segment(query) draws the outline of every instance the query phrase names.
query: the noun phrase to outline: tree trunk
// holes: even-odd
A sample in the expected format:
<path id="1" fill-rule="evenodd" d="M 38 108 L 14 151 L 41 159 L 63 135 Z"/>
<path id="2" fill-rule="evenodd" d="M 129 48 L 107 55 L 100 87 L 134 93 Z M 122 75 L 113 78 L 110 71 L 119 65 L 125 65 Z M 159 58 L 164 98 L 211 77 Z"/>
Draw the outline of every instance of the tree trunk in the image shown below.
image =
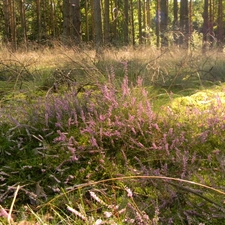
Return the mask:
<path id="1" fill-rule="evenodd" d="M 49 20 L 50 24 L 50 28 L 49 28 L 50 30 L 49 31 L 54 39 L 55 39 L 56 35 L 56 26 L 55 11 L 55 4 L 53 0 L 50 0 L 50 22 Z"/>
<path id="2" fill-rule="evenodd" d="M 142 23 L 141 10 L 142 6 L 141 8 L 141 0 L 138 0 L 138 28 L 139 32 L 138 30 L 139 36 L 139 44 L 142 44 L 142 40 L 143 42 L 142 37 Z"/>
<path id="3" fill-rule="evenodd" d="M 173 24 L 174 26 L 178 25 L 178 0 L 174 0 L 173 7 L 173 11 L 174 19 Z"/>
<path id="4" fill-rule="evenodd" d="M 223 45 L 223 29 L 224 31 L 223 22 L 223 5 L 222 0 L 218 0 L 218 23 L 217 21 L 218 25 L 217 38 L 217 46 L 222 48 L 221 49 L 222 50 L 223 50 L 222 47 Z"/>
<path id="5" fill-rule="evenodd" d="M 203 47 L 202 45 L 203 49 L 202 48 L 203 52 L 203 54 L 204 52 L 205 54 L 208 40 L 208 34 L 209 22 L 208 7 L 208 0 L 204 0 L 204 8 L 203 17 L 204 21 L 203 28 Z"/>
<path id="6" fill-rule="evenodd" d="M 36 3 L 36 8 L 37 24 L 37 38 L 38 36 L 37 40 L 39 44 L 40 43 L 42 34 L 41 23 L 41 12 L 40 1 L 42 0 L 37 0 Z"/>
<path id="7" fill-rule="evenodd" d="M 130 4 L 131 18 L 131 24 L 132 38 L 132 44 L 134 47 L 135 43 L 135 32 L 134 23 L 134 19 L 133 4 L 133 0 L 130 0 Z"/>
<path id="8" fill-rule="evenodd" d="M 146 35 L 147 41 L 150 45 L 151 44 L 150 35 L 151 22 L 150 7 L 150 0 L 146 0 L 145 2 L 146 14 Z"/>
<path id="9" fill-rule="evenodd" d="M 156 38 L 157 36 L 156 44 L 159 49 L 160 46 L 160 20 L 161 22 L 160 13 L 160 0 L 157 0 L 156 7 Z"/>
<path id="10" fill-rule="evenodd" d="M 94 29 L 94 40 L 96 48 L 97 50 L 102 44 L 102 26 L 101 11 L 101 7 L 100 0 L 92 0 L 93 2 L 93 13 Z"/>
<path id="11" fill-rule="evenodd" d="M 9 3 L 9 7 L 10 23 L 11 39 L 11 46 L 13 51 L 15 51 L 17 48 L 16 31 L 16 24 L 15 9 L 15 5 L 14 0 L 10 0 Z"/>
<path id="12" fill-rule="evenodd" d="M 178 0 L 174 0 L 173 5 L 173 14 L 174 18 L 173 22 L 173 26 L 174 34 L 173 32 L 174 43 L 177 44 L 178 44 L 179 40 L 180 32 L 179 34 L 178 25 Z"/>
<path id="13" fill-rule="evenodd" d="M 213 47 L 213 43 L 215 42 L 214 29 L 213 31 L 214 17 L 214 5 L 212 1 L 213 0 L 209 0 L 209 35 L 210 47 Z"/>
<path id="14" fill-rule="evenodd" d="M 88 41 L 89 43 L 90 39 L 89 24 L 89 14 L 88 16 L 89 10 L 89 0 L 85 0 L 85 33 L 86 41 Z"/>
<path id="15" fill-rule="evenodd" d="M 192 43 L 192 0 L 189 0 L 189 31 L 188 34 L 189 32 L 188 36 L 189 38 L 189 42 L 188 46 L 191 47 Z"/>
<path id="16" fill-rule="evenodd" d="M 104 3 L 104 43 L 105 45 L 109 44 L 110 40 L 110 30 L 109 15 L 109 0 L 105 0 Z"/>
<path id="17" fill-rule="evenodd" d="M 186 46 L 184 47 L 188 47 L 188 41 L 189 25 L 189 19 L 188 4 L 188 0 L 181 0 L 180 15 L 180 26 L 182 34 L 180 37 L 180 44 Z"/>
<path id="18" fill-rule="evenodd" d="M 142 7 L 143 8 L 142 11 L 143 11 L 142 16 L 143 14 L 142 18 L 143 24 L 144 32 L 142 32 L 142 36 L 144 37 L 144 43 L 146 43 L 146 31 L 147 27 L 146 22 L 146 3 L 144 0 L 144 3 Z"/>
<path id="19" fill-rule="evenodd" d="M 4 40 L 5 42 L 9 42 L 11 39 L 10 24 L 10 13 L 9 0 L 4 0 L 3 2 L 3 6 L 4 22 Z"/>
<path id="20" fill-rule="evenodd" d="M 21 26 L 22 34 L 23 38 L 23 42 L 25 45 L 26 47 L 27 43 L 27 33 L 26 18 L 25 11 L 24 0 L 20 0 L 20 10 Z"/>
<path id="21" fill-rule="evenodd" d="M 41 36 L 42 34 L 41 38 L 42 40 L 40 41 L 45 41 L 47 39 L 48 35 L 48 31 L 47 29 L 48 25 L 47 25 L 49 21 L 47 20 L 51 18 L 48 18 L 47 14 L 49 14 L 47 5 L 47 1 L 41 0 L 40 4 L 41 20 Z"/>
<path id="22" fill-rule="evenodd" d="M 160 22 L 160 32 L 162 37 L 161 41 L 161 45 L 164 46 L 168 46 L 168 40 L 165 34 L 166 34 L 168 22 L 168 0 L 164 0 L 160 2 L 160 9 L 161 7 L 160 14 L 161 19 Z"/>
<path id="23" fill-rule="evenodd" d="M 81 27 L 80 4 L 80 0 L 64 0 L 63 5 L 63 40 L 64 44 L 76 44 L 80 43 L 81 39 Z"/>
<path id="24" fill-rule="evenodd" d="M 111 4 L 112 20 L 112 27 L 113 39 L 116 40 L 117 40 L 117 29 L 118 13 L 118 7 L 117 2 L 116 0 L 114 1 L 111 0 Z"/>
<path id="25" fill-rule="evenodd" d="M 74 44 L 79 44 L 81 40 L 81 23 L 80 6 L 80 0 L 70 0 L 70 6 L 69 4 L 70 12 L 70 17 L 71 25 L 70 23 L 71 35 L 71 39 L 76 43 Z"/>
<path id="26" fill-rule="evenodd" d="M 129 17 L 128 11 L 129 7 L 129 3 L 128 0 L 124 0 L 124 26 L 123 24 L 124 32 L 124 42 L 126 46 L 129 42 L 129 31 L 128 29 L 129 19 L 128 15 Z"/>

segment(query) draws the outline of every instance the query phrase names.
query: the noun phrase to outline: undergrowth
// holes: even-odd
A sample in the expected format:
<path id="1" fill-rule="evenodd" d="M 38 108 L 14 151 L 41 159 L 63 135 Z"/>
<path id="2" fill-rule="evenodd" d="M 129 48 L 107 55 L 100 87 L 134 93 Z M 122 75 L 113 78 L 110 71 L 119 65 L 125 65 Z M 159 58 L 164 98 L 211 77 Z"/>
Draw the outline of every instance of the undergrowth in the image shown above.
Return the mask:
<path id="1" fill-rule="evenodd" d="M 150 60 L 142 58 L 138 61 L 132 60 L 132 55 L 127 54 L 106 60 L 95 61 L 85 55 L 83 60 L 75 60 L 67 53 L 67 69 L 58 68 L 48 72 L 45 79 L 39 79 L 44 73 L 34 67 L 31 80 L 22 80 L 29 86 L 32 81 L 34 89 L 18 87 L 10 98 L 8 91 L 4 90 L 4 96 L 1 101 L 0 120 L 1 129 L 0 138 L 0 181 L 0 219 L 1 223 L 26 222 L 41 224 L 223 224 L 225 212 L 224 201 L 224 158 L 224 135 L 225 131 L 224 118 L 224 86 L 216 81 L 221 78 L 213 73 L 207 61 L 209 56 L 205 56 L 202 62 L 196 60 L 197 52 L 179 59 L 169 53 L 173 59 L 162 65 L 167 53 L 154 52 L 159 54 Z M 18 83 L 24 72 L 20 72 L 21 76 L 16 75 L 14 82 Z M 86 78 L 82 80 L 77 74 L 79 69 Z M 204 85 L 213 84 L 210 89 L 204 89 Z M 36 78 L 42 81 L 35 87 Z M 206 73 L 210 75 L 210 79 L 203 78 Z M 115 66 L 116 60 L 120 67 Z M 202 90 L 197 92 L 197 88 Z"/>

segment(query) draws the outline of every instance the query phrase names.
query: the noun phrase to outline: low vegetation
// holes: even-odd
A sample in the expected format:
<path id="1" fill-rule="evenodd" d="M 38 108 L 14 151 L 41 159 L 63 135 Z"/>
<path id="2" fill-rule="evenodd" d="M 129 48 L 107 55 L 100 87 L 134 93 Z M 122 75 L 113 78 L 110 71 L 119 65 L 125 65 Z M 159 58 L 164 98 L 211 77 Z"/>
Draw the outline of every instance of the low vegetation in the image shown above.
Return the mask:
<path id="1" fill-rule="evenodd" d="M 99 57 L 92 50 L 68 49 L 59 47 L 33 52 L 10 53 L 5 49 L 0 59 L 0 192 L 0 224 L 138 224 L 223 224 L 225 217 L 225 152 L 225 126 L 224 122 L 225 114 L 224 106 L 225 102 L 224 68 L 225 64 L 222 53 L 212 51 L 203 55 L 199 51 L 187 52 L 180 49 L 160 51 L 152 48 L 134 49 L 104 49 Z"/>

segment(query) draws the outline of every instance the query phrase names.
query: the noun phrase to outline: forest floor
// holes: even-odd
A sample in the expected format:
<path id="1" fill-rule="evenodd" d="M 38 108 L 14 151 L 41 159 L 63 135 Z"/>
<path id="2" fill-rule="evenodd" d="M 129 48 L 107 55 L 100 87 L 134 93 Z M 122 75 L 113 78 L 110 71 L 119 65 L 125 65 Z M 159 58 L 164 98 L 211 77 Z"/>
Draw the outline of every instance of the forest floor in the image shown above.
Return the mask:
<path id="1" fill-rule="evenodd" d="M 61 46 L 50 48 L 13 52 L 2 47 L 0 57 L 0 224 L 99 224 L 202 224 L 223 225 L 225 218 L 225 84 L 225 63 L 224 54 L 215 50 L 208 51 L 204 54 L 198 50 L 167 49 L 159 50 L 150 47 L 102 49 L 100 56 L 91 49 L 68 48 Z"/>

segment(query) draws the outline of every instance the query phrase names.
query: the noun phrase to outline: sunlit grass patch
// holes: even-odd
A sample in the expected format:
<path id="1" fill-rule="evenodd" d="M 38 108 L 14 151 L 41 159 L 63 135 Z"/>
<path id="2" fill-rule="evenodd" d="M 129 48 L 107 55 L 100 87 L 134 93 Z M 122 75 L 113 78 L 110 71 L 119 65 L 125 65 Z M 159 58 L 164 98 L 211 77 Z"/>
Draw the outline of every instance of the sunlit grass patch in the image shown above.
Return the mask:
<path id="1" fill-rule="evenodd" d="M 196 108 L 201 111 L 207 110 L 213 106 L 217 106 L 222 108 L 225 103 L 225 91 L 223 91 L 223 86 L 218 87 L 217 85 L 214 89 L 212 88 L 207 89 L 199 91 L 196 90 L 196 93 L 189 95 L 191 96 L 181 97 L 175 97 L 171 102 L 170 107 L 176 111 L 183 112 L 184 112 L 186 107 L 190 109 L 192 109 Z"/>

